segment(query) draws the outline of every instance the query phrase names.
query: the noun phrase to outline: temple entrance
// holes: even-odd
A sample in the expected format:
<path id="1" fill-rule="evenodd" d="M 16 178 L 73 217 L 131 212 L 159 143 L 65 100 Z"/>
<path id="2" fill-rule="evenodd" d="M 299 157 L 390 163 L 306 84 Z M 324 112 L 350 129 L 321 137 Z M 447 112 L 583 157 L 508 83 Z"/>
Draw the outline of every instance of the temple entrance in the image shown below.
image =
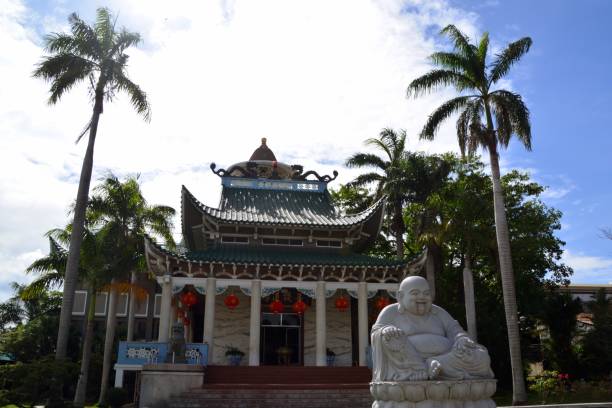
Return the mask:
<path id="1" fill-rule="evenodd" d="M 260 360 L 260 365 L 303 365 L 303 320 L 301 315 L 293 313 L 262 313 L 261 325 Z"/>

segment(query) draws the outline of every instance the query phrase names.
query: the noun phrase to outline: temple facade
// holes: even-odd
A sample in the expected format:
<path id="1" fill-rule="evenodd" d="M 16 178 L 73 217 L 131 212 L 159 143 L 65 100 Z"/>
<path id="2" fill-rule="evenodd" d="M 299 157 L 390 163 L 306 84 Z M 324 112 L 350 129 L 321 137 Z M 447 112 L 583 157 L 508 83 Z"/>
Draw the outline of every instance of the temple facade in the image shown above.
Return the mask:
<path id="1" fill-rule="evenodd" d="M 406 276 L 418 272 L 424 262 L 423 257 L 412 260 L 386 259 L 364 255 L 379 234 L 385 211 L 385 200 L 381 199 L 363 212 L 356 214 L 341 214 L 333 205 L 327 186 L 338 174 L 320 176 L 316 171 L 306 171 L 300 166 L 279 162 L 263 138 L 261 146 L 255 150 L 249 159 L 222 169 L 211 163 L 212 176 L 220 179 L 222 190 L 218 207 L 205 206 L 184 185 L 181 192 L 182 246 L 172 251 L 149 238 L 145 239 L 146 259 L 151 279 L 148 306 L 138 317 L 148 321 L 147 334 L 134 337 L 166 344 L 177 321 L 184 325 L 186 343 L 207 343 L 208 365 L 366 366 L 369 330 L 380 309 L 394 300 L 398 284 Z M 236 349 L 245 354 L 242 361 L 230 360 L 228 354 L 239 354 Z"/>

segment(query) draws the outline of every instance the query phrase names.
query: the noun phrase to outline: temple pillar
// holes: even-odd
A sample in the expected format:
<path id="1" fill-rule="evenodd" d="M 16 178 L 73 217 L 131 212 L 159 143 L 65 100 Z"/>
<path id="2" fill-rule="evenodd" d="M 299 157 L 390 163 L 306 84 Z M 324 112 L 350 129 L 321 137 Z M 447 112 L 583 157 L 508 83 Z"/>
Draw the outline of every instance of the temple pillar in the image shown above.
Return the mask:
<path id="1" fill-rule="evenodd" d="M 259 360 L 260 356 L 260 329 L 261 321 L 260 323 L 261 313 L 261 280 L 251 280 L 251 293 L 250 304 L 251 308 L 250 313 L 249 350 L 249 366 L 259 366 L 260 362 Z"/>
<path id="2" fill-rule="evenodd" d="M 359 282 L 358 287 L 358 345 L 359 349 L 358 350 L 359 366 L 367 366 L 366 349 L 369 343 L 368 340 L 368 325 L 367 286 L 367 282 Z"/>
<path id="3" fill-rule="evenodd" d="M 319 281 L 316 285 L 316 292 L 315 296 L 316 298 L 316 366 L 326 366 L 326 351 L 327 347 L 326 330 L 326 298 L 325 281 Z"/>
<path id="4" fill-rule="evenodd" d="M 215 308 L 216 286 L 216 278 L 210 276 L 206 281 L 205 303 L 203 337 L 203 342 L 208 344 L 208 364 L 213 364 L 213 350 L 214 330 Z"/>
<path id="5" fill-rule="evenodd" d="M 161 342 L 168 342 L 169 338 L 170 327 L 172 319 L 172 278 L 169 274 L 163 276 L 163 280 L 161 286 L 162 288 L 161 309 L 160 313 L 158 341 Z"/>

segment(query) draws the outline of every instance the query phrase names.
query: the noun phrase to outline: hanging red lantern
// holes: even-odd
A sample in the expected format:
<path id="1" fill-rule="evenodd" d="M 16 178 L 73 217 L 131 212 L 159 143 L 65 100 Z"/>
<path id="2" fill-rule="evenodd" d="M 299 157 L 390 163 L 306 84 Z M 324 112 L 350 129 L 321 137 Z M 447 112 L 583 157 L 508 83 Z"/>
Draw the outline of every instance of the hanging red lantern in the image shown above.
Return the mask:
<path id="1" fill-rule="evenodd" d="M 335 299 L 335 307 L 340 311 L 345 311 L 347 310 L 349 306 L 349 302 L 347 298 L 343 295 L 342 295 Z"/>
<path id="2" fill-rule="evenodd" d="M 180 300 L 182 304 L 183 304 L 188 308 L 189 308 L 197 303 L 197 297 L 194 292 L 188 291 L 186 292 L 185 292 L 180 296 Z"/>
<path id="3" fill-rule="evenodd" d="M 226 296 L 224 300 L 224 304 L 231 310 L 235 309 L 239 304 L 240 302 L 238 297 L 232 292 L 227 296 Z"/>
<path id="4" fill-rule="evenodd" d="M 271 312 L 276 313 L 280 313 L 284 311 L 284 305 L 279 299 L 275 299 L 274 301 L 270 303 L 269 307 Z"/>
<path id="5" fill-rule="evenodd" d="M 380 311 L 381 310 L 385 307 L 389 305 L 390 303 L 389 299 L 385 296 L 381 296 L 376 300 L 375 305 L 376 309 Z"/>
<path id="6" fill-rule="evenodd" d="M 301 300 L 301 293 L 298 293 L 297 300 L 292 306 L 292 308 L 293 312 L 299 314 L 303 314 L 307 308 L 307 304 Z"/>

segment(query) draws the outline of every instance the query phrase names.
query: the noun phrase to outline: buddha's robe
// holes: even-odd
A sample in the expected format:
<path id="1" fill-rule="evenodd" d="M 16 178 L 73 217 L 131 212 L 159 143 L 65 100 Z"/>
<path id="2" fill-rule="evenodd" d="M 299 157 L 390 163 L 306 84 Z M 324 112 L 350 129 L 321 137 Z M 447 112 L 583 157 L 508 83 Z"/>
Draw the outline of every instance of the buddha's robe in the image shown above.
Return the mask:
<path id="1" fill-rule="evenodd" d="M 470 341 L 465 347 L 459 347 L 456 343 L 457 339 L 468 336 L 457 322 L 443 308 L 433 305 L 430 312 L 421 316 L 401 311 L 398 304 L 391 304 L 381 311 L 371 333 L 373 364 L 373 381 L 402 381 L 418 379 L 451 379 L 494 378 L 490 366 L 490 360 L 486 348 Z M 383 330 L 391 326 L 401 329 L 404 333 L 398 338 L 393 337 L 388 341 L 383 335 Z M 432 363 L 437 367 L 436 371 L 431 369 Z"/>

